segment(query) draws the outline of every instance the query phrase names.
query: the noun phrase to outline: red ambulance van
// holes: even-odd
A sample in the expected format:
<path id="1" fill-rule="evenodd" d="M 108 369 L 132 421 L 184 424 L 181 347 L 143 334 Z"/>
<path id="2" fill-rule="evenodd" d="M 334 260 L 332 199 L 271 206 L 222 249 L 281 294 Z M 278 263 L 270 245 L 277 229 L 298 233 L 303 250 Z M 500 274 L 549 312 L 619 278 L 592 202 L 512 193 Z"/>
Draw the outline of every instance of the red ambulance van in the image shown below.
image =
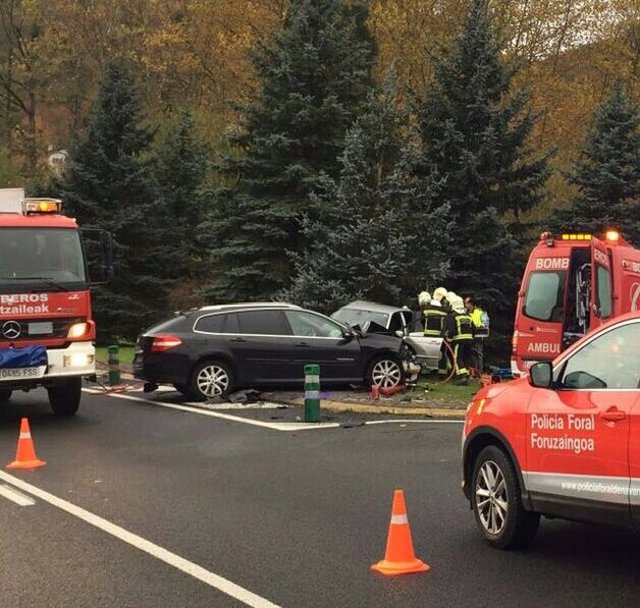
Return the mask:
<path id="1" fill-rule="evenodd" d="M 518 297 L 512 346 L 511 368 L 515 377 L 525 375 L 528 367 L 537 361 L 550 361 L 584 334 L 610 319 L 631 311 L 640 309 L 640 251 L 627 242 L 616 231 L 608 231 L 602 241 L 589 234 L 571 234 L 553 235 L 547 232 L 542 234 L 539 242 L 531 252 Z"/>

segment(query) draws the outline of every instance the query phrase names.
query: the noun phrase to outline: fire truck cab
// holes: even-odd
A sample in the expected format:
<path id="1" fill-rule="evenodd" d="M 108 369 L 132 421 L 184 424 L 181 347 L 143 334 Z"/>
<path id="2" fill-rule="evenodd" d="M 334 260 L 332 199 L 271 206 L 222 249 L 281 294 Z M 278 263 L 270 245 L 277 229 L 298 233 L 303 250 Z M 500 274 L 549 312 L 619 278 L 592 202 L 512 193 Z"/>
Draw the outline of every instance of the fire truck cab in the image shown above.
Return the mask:
<path id="1" fill-rule="evenodd" d="M 30 390 L 39 386 L 47 389 L 50 403 L 56 415 L 74 415 L 80 403 L 82 377 L 95 377 L 95 324 L 92 318 L 89 271 L 79 227 L 74 219 L 63 215 L 61 200 L 45 198 L 21 198 L 19 189 L 9 192 L 0 190 L 0 403 L 6 402 L 15 390 Z M 111 274 L 112 246 L 109 234 L 99 230 L 98 238 L 106 244 L 101 260 L 106 276 Z"/>
<path id="2" fill-rule="evenodd" d="M 612 318 L 640 308 L 640 251 L 622 238 L 617 231 L 607 231 L 602 240 L 585 233 L 553 235 L 548 232 L 543 233 L 530 255 L 518 296 L 512 347 L 511 365 L 514 376 L 523 376 L 532 364 L 538 361 L 551 361 L 578 338 Z"/>

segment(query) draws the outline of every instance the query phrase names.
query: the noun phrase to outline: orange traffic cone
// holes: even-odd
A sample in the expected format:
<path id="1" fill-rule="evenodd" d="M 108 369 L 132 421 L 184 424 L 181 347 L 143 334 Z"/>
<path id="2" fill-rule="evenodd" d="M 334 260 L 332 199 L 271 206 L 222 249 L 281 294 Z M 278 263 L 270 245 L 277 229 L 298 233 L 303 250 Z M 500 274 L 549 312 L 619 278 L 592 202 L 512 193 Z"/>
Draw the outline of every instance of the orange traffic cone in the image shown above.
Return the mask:
<path id="1" fill-rule="evenodd" d="M 404 495 L 402 490 L 395 490 L 393 502 L 392 512 L 385 555 L 384 559 L 371 566 L 372 569 L 389 576 L 418 572 L 425 572 L 429 570 L 430 566 L 419 559 L 415 556 L 406 509 Z"/>
<path id="2" fill-rule="evenodd" d="M 46 465 L 46 462 L 38 459 L 36 455 L 31 435 L 27 418 L 22 418 L 16 456 L 16 460 L 7 465 L 7 469 L 34 469 Z"/>

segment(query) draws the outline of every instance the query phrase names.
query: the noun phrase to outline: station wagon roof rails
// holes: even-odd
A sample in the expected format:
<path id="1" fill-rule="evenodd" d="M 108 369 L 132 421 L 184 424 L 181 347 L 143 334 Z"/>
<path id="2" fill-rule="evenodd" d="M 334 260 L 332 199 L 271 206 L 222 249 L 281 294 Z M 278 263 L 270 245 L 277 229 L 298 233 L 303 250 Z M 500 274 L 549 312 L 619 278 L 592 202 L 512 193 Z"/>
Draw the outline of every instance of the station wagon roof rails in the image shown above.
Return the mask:
<path id="1" fill-rule="evenodd" d="M 225 304 L 203 306 L 198 310 L 203 311 L 215 311 L 239 308 L 257 308 L 274 307 L 281 308 L 300 309 L 301 307 L 295 304 L 280 302 L 246 302 L 248 303 Z"/>

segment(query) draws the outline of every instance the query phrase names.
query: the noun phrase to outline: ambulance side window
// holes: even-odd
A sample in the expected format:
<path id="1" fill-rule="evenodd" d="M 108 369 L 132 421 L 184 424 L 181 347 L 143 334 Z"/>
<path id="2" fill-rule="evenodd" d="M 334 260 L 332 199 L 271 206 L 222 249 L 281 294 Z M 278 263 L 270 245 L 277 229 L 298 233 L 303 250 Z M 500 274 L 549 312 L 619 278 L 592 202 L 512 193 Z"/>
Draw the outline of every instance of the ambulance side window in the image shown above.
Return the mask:
<path id="1" fill-rule="evenodd" d="M 602 389 L 623 390 L 638 389 L 640 382 L 640 324 L 636 322 L 617 327 L 601 335 L 587 344 L 568 359 L 561 373 L 559 387 L 569 389 Z"/>
<path id="2" fill-rule="evenodd" d="M 610 271 L 599 264 L 596 265 L 597 279 L 596 303 L 599 318 L 606 319 L 610 317 L 612 313 L 611 280 Z"/>
<path id="3" fill-rule="evenodd" d="M 533 272 L 530 276 L 527 287 L 523 313 L 528 317 L 542 321 L 551 321 L 562 320 L 562 310 L 564 299 L 564 288 L 566 280 L 566 272 Z"/>

